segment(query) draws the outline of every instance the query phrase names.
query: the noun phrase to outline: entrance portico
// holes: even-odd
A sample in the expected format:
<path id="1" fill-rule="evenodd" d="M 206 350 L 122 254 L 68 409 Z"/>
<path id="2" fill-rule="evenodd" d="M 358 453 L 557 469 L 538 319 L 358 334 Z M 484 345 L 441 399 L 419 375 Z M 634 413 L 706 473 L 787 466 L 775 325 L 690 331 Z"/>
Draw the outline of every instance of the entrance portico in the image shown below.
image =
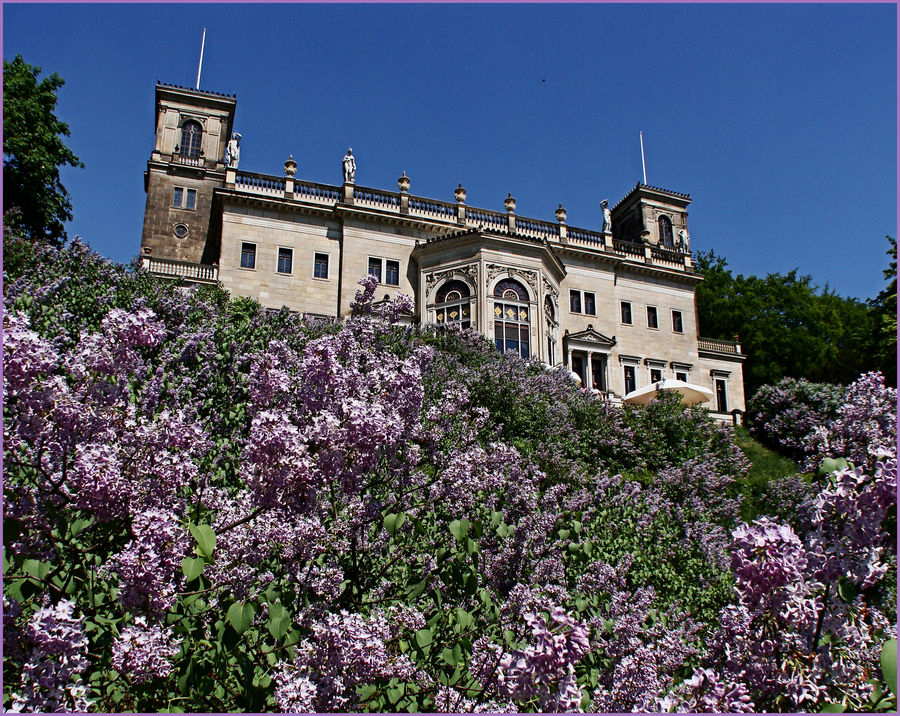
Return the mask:
<path id="1" fill-rule="evenodd" d="M 570 369 L 581 377 L 583 386 L 589 389 L 594 388 L 602 392 L 609 392 L 608 367 L 609 353 L 617 341 L 598 332 L 589 324 L 587 329 L 573 334 L 566 332 L 563 341 L 567 359 L 567 364 Z"/>

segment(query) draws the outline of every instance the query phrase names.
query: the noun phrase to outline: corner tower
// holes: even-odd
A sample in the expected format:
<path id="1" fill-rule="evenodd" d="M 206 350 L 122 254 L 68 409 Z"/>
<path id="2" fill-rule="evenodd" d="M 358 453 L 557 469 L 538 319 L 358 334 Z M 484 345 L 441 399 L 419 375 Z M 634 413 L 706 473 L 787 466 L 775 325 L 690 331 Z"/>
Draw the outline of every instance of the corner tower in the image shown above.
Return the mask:
<path id="1" fill-rule="evenodd" d="M 217 264 L 219 255 L 218 232 L 210 230 L 213 189 L 224 185 L 225 177 L 224 153 L 233 127 L 236 100 L 234 96 L 157 83 L 155 95 L 156 129 L 155 145 L 144 176 L 145 191 L 147 196 L 141 247 L 142 257 L 205 264 Z"/>
<path id="2" fill-rule="evenodd" d="M 612 232 L 615 239 L 640 243 L 648 243 L 663 249 L 676 250 L 686 253 L 690 251 L 686 209 L 691 200 L 689 195 L 679 193 L 640 183 L 611 209 L 612 225 Z"/>

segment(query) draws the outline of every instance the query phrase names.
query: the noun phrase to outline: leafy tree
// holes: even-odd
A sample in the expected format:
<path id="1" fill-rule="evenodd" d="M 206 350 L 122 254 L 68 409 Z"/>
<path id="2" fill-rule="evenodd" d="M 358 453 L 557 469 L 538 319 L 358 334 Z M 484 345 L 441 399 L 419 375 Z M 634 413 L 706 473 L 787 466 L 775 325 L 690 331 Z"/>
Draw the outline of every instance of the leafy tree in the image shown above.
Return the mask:
<path id="1" fill-rule="evenodd" d="M 883 271 L 884 278 L 891 283 L 869 302 L 875 314 L 875 332 L 874 336 L 875 354 L 879 368 L 885 376 L 886 382 L 892 386 L 897 386 L 897 241 L 895 237 L 886 236 L 891 246 L 885 253 L 892 259 L 888 268 Z"/>
<path id="2" fill-rule="evenodd" d="M 697 258 L 698 269 L 705 276 L 696 293 L 701 334 L 727 340 L 738 334 L 748 358 L 744 371 L 746 393 L 751 396 L 761 385 L 778 382 L 783 377 L 805 378 L 817 382 L 847 383 L 863 372 L 877 368 L 872 348 L 873 312 L 868 305 L 855 299 L 841 297 L 826 287 L 820 292 L 809 276 L 800 276 L 795 269 L 786 274 L 772 273 L 765 277 L 732 275 L 725 259 L 712 252 L 700 253 Z"/>
<path id="3" fill-rule="evenodd" d="M 70 135 L 69 127 L 54 116 L 57 99 L 56 92 L 65 82 L 55 73 L 37 82 L 42 68 L 26 64 L 20 55 L 11 62 L 4 60 L 3 95 L 4 208 L 5 222 L 13 231 L 32 239 L 45 239 L 57 244 L 64 242 L 66 235 L 63 223 L 72 219 L 69 195 L 60 181 L 59 168 L 66 165 L 77 167 L 84 166 L 61 139 Z"/>

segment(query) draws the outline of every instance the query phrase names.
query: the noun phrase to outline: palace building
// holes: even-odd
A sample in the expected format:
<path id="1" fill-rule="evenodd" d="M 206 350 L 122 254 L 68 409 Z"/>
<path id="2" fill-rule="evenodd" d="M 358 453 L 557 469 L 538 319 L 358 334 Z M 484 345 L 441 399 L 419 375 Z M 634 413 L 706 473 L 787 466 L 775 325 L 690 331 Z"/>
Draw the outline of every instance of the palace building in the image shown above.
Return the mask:
<path id="1" fill-rule="evenodd" d="M 414 323 L 473 327 L 503 349 L 556 366 L 564 364 L 615 402 L 635 389 L 669 377 L 705 387 L 715 396 L 706 406 L 723 421 L 744 408 L 741 349 L 739 343 L 700 338 L 693 292 L 701 277 L 693 271 L 687 220 L 688 195 L 639 183 L 607 212 L 600 231 L 569 226 L 562 205 L 552 221 L 519 216 L 513 196 L 507 196 L 503 212 L 469 206 L 462 184 L 453 191 L 454 202 L 411 195 L 409 177 L 400 176 L 396 192 L 356 185 L 354 160 L 348 151 L 339 185 L 300 180 L 292 157 L 276 175 L 239 171 L 239 135 L 233 132 L 236 98 L 221 94 L 158 83 L 156 87 L 156 140 L 145 174 L 146 207 L 141 246 L 142 263 L 152 273 L 192 283 L 219 283 L 233 295 L 252 297 L 268 308 L 287 308 L 311 316 L 346 318 L 362 275 L 375 275 L 380 283 L 377 296 L 412 295 L 415 301 Z"/>

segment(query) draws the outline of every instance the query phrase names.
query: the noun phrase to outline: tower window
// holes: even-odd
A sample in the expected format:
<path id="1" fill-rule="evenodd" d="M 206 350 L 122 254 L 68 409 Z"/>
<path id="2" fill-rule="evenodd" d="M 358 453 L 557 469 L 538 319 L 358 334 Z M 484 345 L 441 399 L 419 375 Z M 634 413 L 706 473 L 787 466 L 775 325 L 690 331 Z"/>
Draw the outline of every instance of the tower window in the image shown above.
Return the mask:
<path id="1" fill-rule="evenodd" d="M 648 328 L 657 329 L 658 327 L 658 319 L 657 308 L 654 306 L 647 306 L 647 322 Z"/>
<path id="2" fill-rule="evenodd" d="M 175 187 L 173 193 L 173 201 L 172 206 L 176 208 L 195 209 L 196 205 L 196 189 L 186 189 L 182 187 Z"/>
<path id="3" fill-rule="evenodd" d="M 196 158 L 200 156 L 201 148 L 202 130 L 198 122 L 192 120 L 184 123 L 182 129 L 180 152 L 181 156 Z"/>
<path id="4" fill-rule="evenodd" d="M 277 273 L 290 274 L 292 273 L 292 257 L 293 253 L 292 249 L 286 248 L 279 248 L 278 253 Z"/>
<path id="5" fill-rule="evenodd" d="M 667 248 L 673 248 L 674 246 L 673 233 L 671 220 L 666 216 L 664 215 L 659 217 L 658 221 L 659 233 L 659 244 Z"/>
<path id="6" fill-rule="evenodd" d="M 683 333 L 683 320 L 681 311 L 673 310 L 672 313 L 673 331 L 679 333 Z"/>
<path id="7" fill-rule="evenodd" d="M 399 261 L 386 260 L 385 265 L 385 284 L 397 286 L 399 285 Z"/>
<path id="8" fill-rule="evenodd" d="M 632 325 L 632 317 L 631 304 L 630 302 L 622 301 L 621 304 L 621 320 L 623 324 Z"/>
<path id="9" fill-rule="evenodd" d="M 382 261 L 378 258 L 372 258 L 370 257 L 368 261 L 368 274 L 374 276 L 380 284 L 382 281 Z"/>

